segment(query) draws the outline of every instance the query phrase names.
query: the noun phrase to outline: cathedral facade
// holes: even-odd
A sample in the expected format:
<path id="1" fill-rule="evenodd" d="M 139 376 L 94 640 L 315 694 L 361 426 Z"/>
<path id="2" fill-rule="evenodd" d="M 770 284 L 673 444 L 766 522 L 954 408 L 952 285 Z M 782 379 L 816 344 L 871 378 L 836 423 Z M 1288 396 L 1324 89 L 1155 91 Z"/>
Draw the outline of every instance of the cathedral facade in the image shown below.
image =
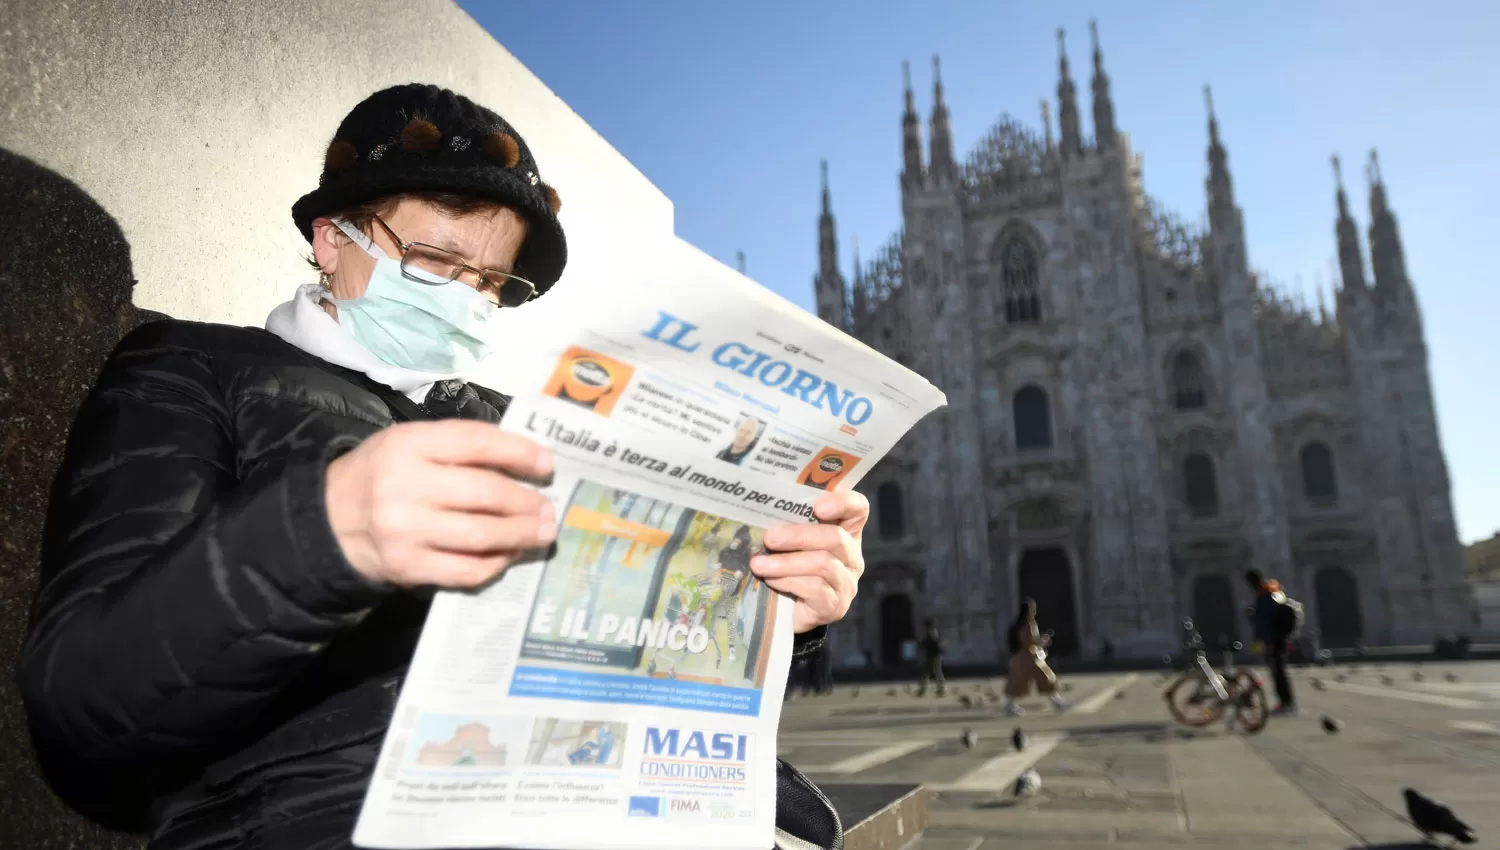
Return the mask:
<path id="1" fill-rule="evenodd" d="M 1210 642 L 1222 635 L 1248 641 L 1246 569 L 1258 568 L 1307 605 L 1308 625 L 1324 646 L 1431 642 L 1437 634 L 1472 628 L 1476 607 L 1467 588 L 1432 395 L 1421 314 L 1377 160 L 1370 156 L 1368 228 L 1364 244 L 1340 178 L 1332 227 L 1342 272 L 1332 307 L 1309 309 L 1278 295 L 1251 270 L 1226 150 L 1209 101 L 1205 228 L 1187 227 L 1145 194 L 1140 160 L 1117 125 L 1096 34 L 1092 53 L 1092 136 L 1086 136 L 1060 32 L 1055 137 L 1045 101 L 1040 134 L 1004 117 L 965 161 L 955 159 L 938 65 L 925 145 L 908 72 L 902 126 L 902 230 L 866 265 L 856 257 L 852 281 L 839 270 L 832 206 L 825 169 L 815 292 L 819 316 L 923 375 L 948 394 L 949 406 L 924 420 L 859 486 L 873 504 L 860 594 L 833 638 L 838 663 L 898 664 L 927 617 L 939 621 L 953 663 L 993 663 L 1004 654 L 1005 633 L 1023 599 L 1034 598 L 1059 656 L 1154 656 L 1180 646 L 1180 619 L 1191 615 Z"/>

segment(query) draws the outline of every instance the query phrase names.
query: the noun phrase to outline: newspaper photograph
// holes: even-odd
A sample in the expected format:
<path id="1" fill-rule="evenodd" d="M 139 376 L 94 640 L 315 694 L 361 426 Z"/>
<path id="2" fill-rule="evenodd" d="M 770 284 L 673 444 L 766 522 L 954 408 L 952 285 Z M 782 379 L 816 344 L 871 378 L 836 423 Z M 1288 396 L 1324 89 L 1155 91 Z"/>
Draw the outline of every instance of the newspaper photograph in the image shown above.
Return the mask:
<path id="1" fill-rule="evenodd" d="M 559 534 L 552 548 L 508 569 L 497 582 L 477 592 L 437 594 L 397 706 L 354 836 L 357 846 L 388 848 L 481 847 L 565 848 L 767 847 L 774 830 L 776 730 L 790 662 L 792 601 L 767 589 L 749 570 L 766 528 L 790 522 L 812 522 L 813 494 L 796 484 L 754 475 L 709 454 L 693 456 L 667 442 L 620 427 L 554 394 L 514 399 L 501 427 L 535 438 L 555 451 L 556 471 L 544 493 L 558 510 Z"/>

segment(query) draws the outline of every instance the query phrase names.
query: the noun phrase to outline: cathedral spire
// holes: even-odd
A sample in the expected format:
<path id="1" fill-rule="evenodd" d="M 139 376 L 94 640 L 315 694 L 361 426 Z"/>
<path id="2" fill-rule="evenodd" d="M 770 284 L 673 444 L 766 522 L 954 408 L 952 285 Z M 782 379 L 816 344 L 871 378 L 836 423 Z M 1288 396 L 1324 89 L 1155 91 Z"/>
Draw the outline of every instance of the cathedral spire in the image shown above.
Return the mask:
<path id="1" fill-rule="evenodd" d="M 909 62 L 903 60 L 902 67 L 904 83 L 905 111 L 903 117 L 903 130 L 904 180 L 915 181 L 920 179 L 922 171 L 922 159 L 920 129 L 920 123 L 915 107 L 915 102 L 911 82 Z"/>
<path id="2" fill-rule="evenodd" d="M 1336 197 L 1338 212 L 1336 228 L 1340 274 L 1343 290 L 1351 294 L 1361 292 L 1365 289 L 1364 268 L 1356 225 L 1350 214 L 1346 195 L 1342 181 L 1339 156 L 1333 155 L 1332 162 L 1336 184 Z"/>
<path id="3" fill-rule="evenodd" d="M 1094 73 L 1092 81 L 1094 125 L 1097 147 L 1101 150 L 1106 150 L 1114 147 L 1116 140 L 1113 106 L 1109 91 L 1110 81 L 1103 67 L 1102 53 L 1099 42 L 1096 21 L 1090 20 L 1089 26 L 1093 51 L 1093 59 Z"/>
<path id="4" fill-rule="evenodd" d="M 1233 190 L 1227 162 L 1227 153 L 1221 142 L 1210 86 L 1204 85 L 1204 94 L 1208 117 L 1208 125 L 1210 141 L 1208 156 L 1210 171 L 1207 183 L 1209 195 L 1210 217 L 1213 217 L 1215 209 L 1231 209 L 1234 205 Z"/>
<path id="5" fill-rule="evenodd" d="M 1053 137 L 1049 101 L 1044 98 L 1040 100 L 1041 118 L 1044 131 L 1045 147 L 1048 152 L 1054 151 L 1055 142 Z"/>
<path id="6" fill-rule="evenodd" d="M 933 61 L 934 87 L 934 103 L 931 116 L 930 140 L 931 144 L 930 163 L 930 172 L 941 179 L 953 179 L 956 175 L 953 152 L 949 114 L 945 101 L 941 78 L 939 57 L 934 54 Z"/>
<path id="7" fill-rule="evenodd" d="M 1076 89 L 1070 77 L 1065 45 L 1065 31 L 1060 27 L 1057 32 L 1059 55 L 1060 78 L 1057 91 L 1059 102 L 1059 120 L 1061 139 L 1061 151 L 1064 158 L 1081 155 L 1082 148 L 1076 99 Z"/>
<path id="8" fill-rule="evenodd" d="M 828 180 L 828 168 L 826 159 L 820 161 L 821 191 L 821 215 L 831 221 L 832 217 L 831 204 L 831 198 Z"/>
<path id="9" fill-rule="evenodd" d="M 868 308 L 868 297 L 867 288 L 862 269 L 859 250 L 859 242 L 857 234 L 852 239 L 853 255 L 853 316 L 856 323 L 864 316 Z"/>
<path id="10" fill-rule="evenodd" d="M 1410 285 L 1404 263 L 1404 255 L 1396 219 L 1389 205 L 1376 151 L 1372 149 L 1367 171 L 1370 183 L 1370 207 L 1371 221 L 1369 229 L 1372 268 L 1377 292 L 1389 299 L 1410 297 Z"/>
<path id="11" fill-rule="evenodd" d="M 847 300 L 843 278 L 838 268 L 838 258 L 835 222 L 831 207 L 827 161 L 823 159 L 820 164 L 822 184 L 822 206 L 818 229 L 819 271 L 815 279 L 815 298 L 819 319 L 842 329 L 847 323 Z"/>
<path id="12" fill-rule="evenodd" d="M 1220 274 L 1229 276 L 1224 279 L 1244 280 L 1252 290 L 1257 286 L 1255 276 L 1249 272 L 1242 216 L 1235 203 L 1226 152 L 1221 142 L 1210 88 L 1205 84 L 1204 94 L 1208 117 L 1210 143 L 1208 151 L 1209 174 L 1205 182 L 1208 199 L 1207 210 L 1212 243 Z"/>

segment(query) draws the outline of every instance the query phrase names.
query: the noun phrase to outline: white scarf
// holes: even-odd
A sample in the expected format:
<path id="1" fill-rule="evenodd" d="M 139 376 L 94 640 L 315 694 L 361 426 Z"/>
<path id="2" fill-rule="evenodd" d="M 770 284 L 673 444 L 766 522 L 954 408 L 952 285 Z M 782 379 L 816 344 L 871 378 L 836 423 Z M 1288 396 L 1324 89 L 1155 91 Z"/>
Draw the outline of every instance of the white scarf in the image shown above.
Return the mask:
<path id="1" fill-rule="evenodd" d="M 276 307 L 267 318 L 265 329 L 301 350 L 327 362 L 365 374 L 373 380 L 401 392 L 414 402 L 422 403 L 435 382 L 463 377 L 463 373 L 450 374 L 422 372 L 392 365 L 381 360 L 363 346 L 334 318 L 319 303 L 326 297 L 326 291 L 316 284 L 300 285 L 293 299 Z"/>

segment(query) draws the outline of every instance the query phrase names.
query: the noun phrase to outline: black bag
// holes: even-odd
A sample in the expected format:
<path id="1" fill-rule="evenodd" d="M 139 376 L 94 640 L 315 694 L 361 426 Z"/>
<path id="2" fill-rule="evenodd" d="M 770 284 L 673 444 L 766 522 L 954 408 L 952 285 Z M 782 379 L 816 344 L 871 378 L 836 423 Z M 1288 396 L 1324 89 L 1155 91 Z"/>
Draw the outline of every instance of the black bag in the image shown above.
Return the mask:
<path id="1" fill-rule="evenodd" d="M 788 763 L 777 758 L 777 778 L 775 850 L 842 850 L 844 845 L 842 824 L 836 811 L 828 799 L 816 785 Z"/>

